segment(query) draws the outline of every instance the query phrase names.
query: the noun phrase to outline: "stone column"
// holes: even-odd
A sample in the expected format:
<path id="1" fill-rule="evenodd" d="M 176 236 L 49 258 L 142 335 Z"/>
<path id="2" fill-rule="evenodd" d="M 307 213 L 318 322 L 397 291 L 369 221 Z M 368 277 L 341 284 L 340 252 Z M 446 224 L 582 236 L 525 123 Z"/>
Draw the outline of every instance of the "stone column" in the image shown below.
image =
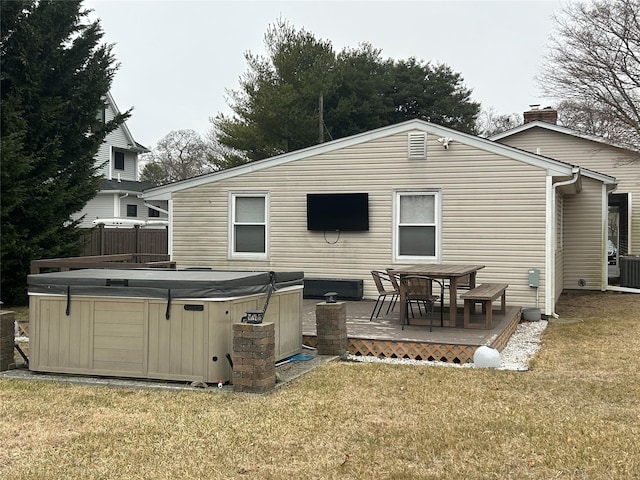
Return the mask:
<path id="1" fill-rule="evenodd" d="M 347 338 L 346 315 L 346 302 L 328 303 L 324 302 L 316 304 L 317 351 L 319 355 L 333 355 L 338 356 L 343 359 L 347 357 Z"/>
<path id="2" fill-rule="evenodd" d="M 256 324 L 240 323 L 233 323 L 233 387 L 236 392 L 265 393 L 275 388 L 276 379 L 275 362 L 275 326 L 274 322 Z"/>
<path id="3" fill-rule="evenodd" d="M 4 371 L 14 366 L 15 366 L 14 355 L 15 331 L 15 313 L 8 311 L 0 311 L 0 371 Z"/>

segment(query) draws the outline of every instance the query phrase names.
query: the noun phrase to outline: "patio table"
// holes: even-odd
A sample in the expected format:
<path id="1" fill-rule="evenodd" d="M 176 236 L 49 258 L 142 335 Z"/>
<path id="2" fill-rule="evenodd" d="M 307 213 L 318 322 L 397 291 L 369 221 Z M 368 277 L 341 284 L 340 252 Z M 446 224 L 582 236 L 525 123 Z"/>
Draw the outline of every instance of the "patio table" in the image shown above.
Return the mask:
<path id="1" fill-rule="evenodd" d="M 469 286 L 471 289 L 475 288 L 476 272 L 484 267 L 484 265 L 439 264 L 421 264 L 412 266 L 396 267 L 388 269 L 399 276 L 412 275 L 422 275 L 449 281 L 449 327 L 456 327 L 457 323 L 457 291 L 459 279 L 468 276 L 469 278 Z M 400 290 L 400 319 L 404 318 L 405 298 L 405 293 L 401 285 Z"/>

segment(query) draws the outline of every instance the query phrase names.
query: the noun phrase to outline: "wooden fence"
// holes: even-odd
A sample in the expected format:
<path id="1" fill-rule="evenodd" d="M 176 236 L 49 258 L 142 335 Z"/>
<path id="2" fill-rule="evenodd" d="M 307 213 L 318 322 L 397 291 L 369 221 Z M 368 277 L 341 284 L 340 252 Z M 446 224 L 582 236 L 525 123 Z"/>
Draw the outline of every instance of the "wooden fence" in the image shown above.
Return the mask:
<path id="1" fill-rule="evenodd" d="M 65 271 L 81 269 L 122 269 L 147 268 L 176 269 L 176 262 L 170 260 L 168 255 L 158 254 L 122 254 L 60 258 L 35 260 L 30 263 L 31 274 L 45 273 L 51 271 Z"/>
<path id="2" fill-rule="evenodd" d="M 131 228 L 110 228 L 98 227 L 100 228 L 88 229 L 83 232 L 83 237 L 82 241 L 83 245 L 82 256 L 91 256 L 121 254 L 132 254 L 139 253 L 168 255 L 168 230 L 165 228 L 159 229 L 141 228 L 137 227 Z"/>

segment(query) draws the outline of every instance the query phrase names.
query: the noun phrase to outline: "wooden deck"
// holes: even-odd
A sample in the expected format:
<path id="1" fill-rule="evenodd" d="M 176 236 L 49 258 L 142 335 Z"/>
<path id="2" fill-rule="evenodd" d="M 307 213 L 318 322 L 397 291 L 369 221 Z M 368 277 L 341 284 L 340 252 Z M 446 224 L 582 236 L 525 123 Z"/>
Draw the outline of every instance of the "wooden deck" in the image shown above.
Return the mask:
<path id="1" fill-rule="evenodd" d="M 416 308 L 416 318 L 409 319 L 411 323 L 402 330 L 399 315 L 399 305 L 386 316 L 387 302 L 383 307 L 379 317 L 368 321 L 375 301 L 365 300 L 361 301 L 347 301 L 347 320 L 348 352 L 353 355 L 372 356 L 387 358 L 400 358 L 461 363 L 472 362 L 475 350 L 484 344 L 502 351 L 521 319 L 521 307 L 507 305 L 505 315 L 500 314 L 498 310 L 493 311 L 492 329 L 462 329 L 463 317 L 462 305 L 458 307 L 457 320 L 458 327 L 439 327 L 440 313 L 436 307 L 433 330 L 429 333 L 429 322 L 427 317 L 420 317 Z M 323 300 L 305 299 L 303 307 L 303 343 L 310 346 L 316 346 L 315 307 Z M 484 323 L 484 317 L 480 312 L 471 316 L 471 322 Z M 447 318 L 449 310 L 445 308 L 444 317 Z"/>

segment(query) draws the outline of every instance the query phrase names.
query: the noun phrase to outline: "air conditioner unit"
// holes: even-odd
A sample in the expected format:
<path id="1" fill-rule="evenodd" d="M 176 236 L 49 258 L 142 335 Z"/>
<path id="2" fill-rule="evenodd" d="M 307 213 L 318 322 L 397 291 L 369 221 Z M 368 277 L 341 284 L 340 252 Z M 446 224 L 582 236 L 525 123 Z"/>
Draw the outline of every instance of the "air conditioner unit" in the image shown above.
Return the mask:
<path id="1" fill-rule="evenodd" d="M 638 256 L 620 256 L 620 285 L 623 287 L 640 288 L 640 255 Z"/>

